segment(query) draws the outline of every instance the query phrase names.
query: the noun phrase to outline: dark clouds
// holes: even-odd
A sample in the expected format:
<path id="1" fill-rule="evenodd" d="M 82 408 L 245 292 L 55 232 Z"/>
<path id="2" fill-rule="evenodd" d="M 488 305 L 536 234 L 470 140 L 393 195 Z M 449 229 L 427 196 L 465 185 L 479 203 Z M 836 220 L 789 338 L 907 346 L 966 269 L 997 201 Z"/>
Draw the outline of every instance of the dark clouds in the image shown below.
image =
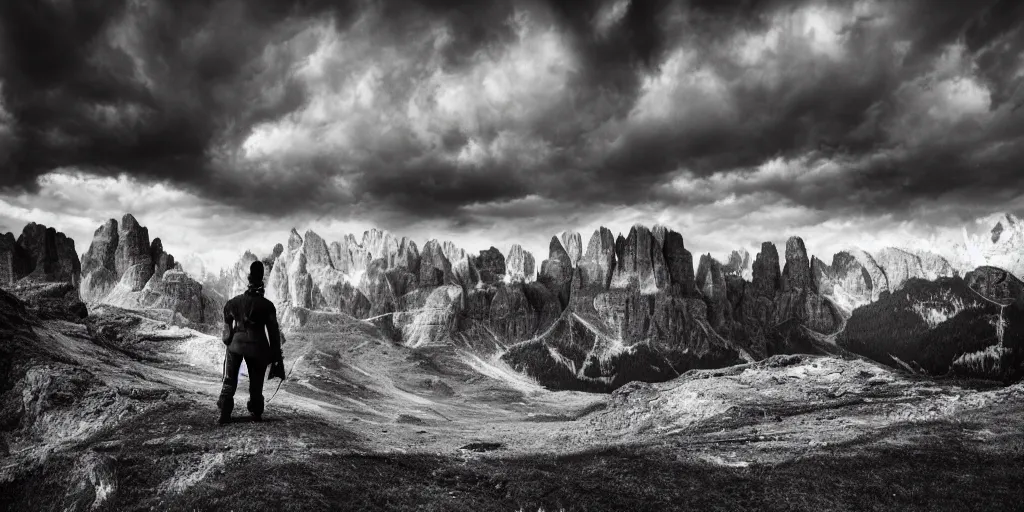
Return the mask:
<path id="1" fill-rule="evenodd" d="M 1024 189 L 1024 110 L 1012 111 L 1024 98 L 1024 14 L 1020 2 L 913 2 L 612 0 L 484 2 L 466 0 L 372 1 L 118 1 L 8 0 L 0 6 L 0 188 L 32 190 L 39 176 L 63 167 L 166 183 L 257 214 L 356 214 L 401 223 L 403 219 L 447 219 L 465 225 L 523 214 L 519 206 L 542 200 L 570 212 L 585 208 L 707 204 L 732 194 L 844 214 L 883 213 L 908 216 L 930 202 L 957 201 L 964 215 L 998 208 Z"/>

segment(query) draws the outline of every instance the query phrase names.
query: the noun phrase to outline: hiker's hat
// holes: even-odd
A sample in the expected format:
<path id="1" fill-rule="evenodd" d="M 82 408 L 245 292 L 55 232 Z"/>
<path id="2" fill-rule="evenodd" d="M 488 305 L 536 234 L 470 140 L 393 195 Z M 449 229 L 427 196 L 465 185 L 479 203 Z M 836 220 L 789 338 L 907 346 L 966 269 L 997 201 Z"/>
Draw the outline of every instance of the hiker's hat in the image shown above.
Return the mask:
<path id="1" fill-rule="evenodd" d="M 257 260 L 253 262 L 250 266 L 248 279 L 249 283 L 254 284 L 262 284 L 264 277 L 264 266 L 262 262 Z"/>

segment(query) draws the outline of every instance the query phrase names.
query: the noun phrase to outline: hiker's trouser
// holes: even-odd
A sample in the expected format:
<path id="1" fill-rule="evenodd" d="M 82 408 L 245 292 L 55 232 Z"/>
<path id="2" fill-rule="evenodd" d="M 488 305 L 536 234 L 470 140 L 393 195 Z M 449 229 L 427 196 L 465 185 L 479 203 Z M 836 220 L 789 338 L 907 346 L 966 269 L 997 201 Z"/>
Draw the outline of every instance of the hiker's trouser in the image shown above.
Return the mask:
<path id="1" fill-rule="evenodd" d="M 225 357 L 223 383 L 218 405 L 223 410 L 226 405 L 229 410 L 233 407 L 233 398 L 237 388 L 240 368 L 244 359 L 248 370 L 250 399 L 248 406 L 249 411 L 256 415 L 261 415 L 264 409 L 264 398 L 262 393 L 266 368 L 268 363 L 265 357 L 256 357 L 239 354 L 227 349 Z"/>

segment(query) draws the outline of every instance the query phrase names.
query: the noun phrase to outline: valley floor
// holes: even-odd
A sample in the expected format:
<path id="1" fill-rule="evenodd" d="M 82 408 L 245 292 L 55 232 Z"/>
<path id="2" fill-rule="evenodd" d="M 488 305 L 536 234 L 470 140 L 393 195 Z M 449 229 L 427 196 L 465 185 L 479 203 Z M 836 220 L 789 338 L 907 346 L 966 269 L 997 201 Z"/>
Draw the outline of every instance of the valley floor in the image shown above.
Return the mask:
<path id="1" fill-rule="evenodd" d="M 15 392 L 23 410 L 20 429 L 7 436 L 7 453 L 0 461 L 0 507 L 10 510 L 899 510 L 1019 510 L 1024 502 L 1024 386 L 996 387 L 980 382 L 919 380 L 858 359 L 790 355 L 721 370 L 695 371 L 663 384 L 631 383 L 611 395 L 549 392 L 518 376 L 494 358 L 483 357 L 467 348 L 445 346 L 412 350 L 383 341 L 368 324 L 354 322 L 323 332 L 291 332 L 285 348 L 290 377 L 268 406 L 264 422 L 252 423 L 245 415 L 245 379 L 236 398 L 236 422 L 220 427 L 215 420 L 222 346 L 217 339 L 108 310 L 88 326 L 54 321 L 3 339 L 27 354 L 12 367 L 22 378 L 4 388 L 7 409 Z M 278 385 L 274 380 L 265 388 L 268 398 Z"/>

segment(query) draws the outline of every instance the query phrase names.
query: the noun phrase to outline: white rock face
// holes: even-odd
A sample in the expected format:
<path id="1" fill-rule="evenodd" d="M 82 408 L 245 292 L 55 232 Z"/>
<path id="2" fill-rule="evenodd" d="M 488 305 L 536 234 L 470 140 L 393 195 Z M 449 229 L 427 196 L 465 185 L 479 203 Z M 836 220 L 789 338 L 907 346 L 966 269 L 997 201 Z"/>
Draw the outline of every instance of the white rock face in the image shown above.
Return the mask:
<path id="1" fill-rule="evenodd" d="M 962 275 L 981 266 L 992 266 L 1004 269 L 1019 278 L 1024 277 L 1024 220 L 1012 214 L 1007 213 L 990 216 L 980 219 L 970 226 L 965 226 L 961 231 L 961 239 L 955 244 L 952 257 L 953 263 Z"/>

